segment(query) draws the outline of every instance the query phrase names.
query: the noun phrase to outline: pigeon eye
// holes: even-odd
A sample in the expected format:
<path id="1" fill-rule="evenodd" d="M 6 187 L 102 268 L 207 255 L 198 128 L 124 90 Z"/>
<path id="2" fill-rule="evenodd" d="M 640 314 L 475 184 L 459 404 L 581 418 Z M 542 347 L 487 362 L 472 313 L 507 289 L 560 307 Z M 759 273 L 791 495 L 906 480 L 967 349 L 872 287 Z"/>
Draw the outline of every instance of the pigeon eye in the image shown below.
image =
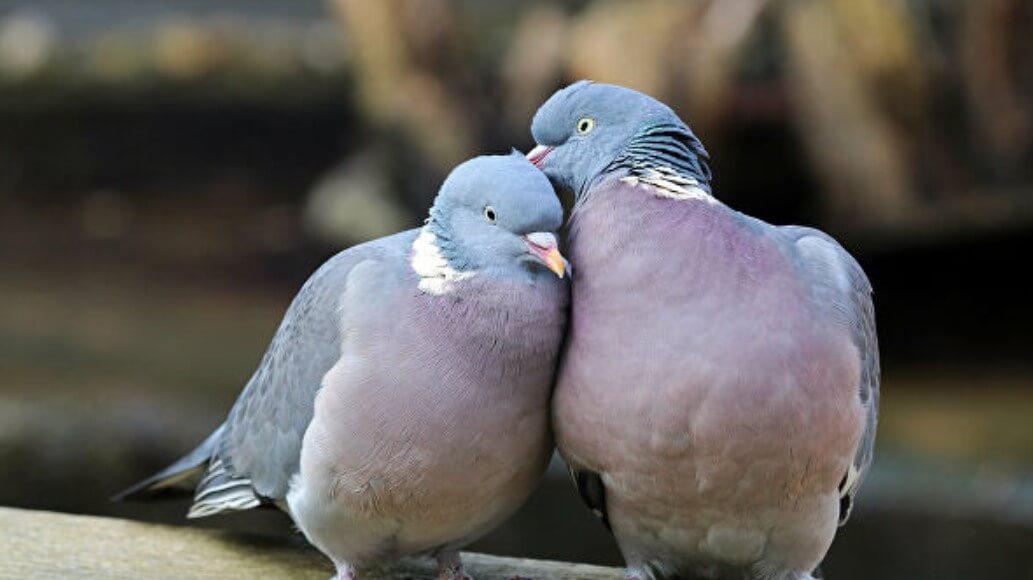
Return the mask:
<path id="1" fill-rule="evenodd" d="M 497 216 L 495 210 L 490 206 L 486 206 L 484 209 L 484 216 L 486 220 L 490 223 L 494 224 L 497 220 Z"/>
<path id="2" fill-rule="evenodd" d="M 579 134 L 588 134 L 594 129 L 595 125 L 595 120 L 590 117 L 582 117 L 577 121 L 576 125 L 576 129 Z"/>

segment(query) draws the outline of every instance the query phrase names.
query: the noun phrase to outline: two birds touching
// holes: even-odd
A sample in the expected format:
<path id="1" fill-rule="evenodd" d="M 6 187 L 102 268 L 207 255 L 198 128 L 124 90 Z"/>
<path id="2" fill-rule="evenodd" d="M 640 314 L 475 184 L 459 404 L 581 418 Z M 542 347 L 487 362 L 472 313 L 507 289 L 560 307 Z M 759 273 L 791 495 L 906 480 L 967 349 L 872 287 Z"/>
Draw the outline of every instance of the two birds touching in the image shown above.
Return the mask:
<path id="1" fill-rule="evenodd" d="M 527 155 L 482 156 L 458 165 L 443 183 L 424 226 L 346 249 L 317 269 L 293 300 L 263 359 L 222 425 L 194 451 L 122 495 L 131 496 L 187 483 L 196 487 L 190 518 L 273 504 L 288 513 L 309 541 L 333 561 L 339 580 L 358 579 L 367 567 L 411 554 L 436 557 L 441 579 L 466 579 L 458 551 L 509 517 L 531 495 L 556 446 L 569 467 L 582 498 L 614 535 L 626 562 L 626 579 L 810 580 L 849 513 L 871 461 L 877 420 L 880 372 L 870 284 L 858 263 L 832 238 L 816 229 L 768 224 L 727 207 L 712 195 L 707 151 L 686 124 L 665 104 L 628 88 L 582 81 L 560 90 L 540 107 L 530 129 L 538 146 Z M 556 237 L 565 217 L 553 187 L 574 192 L 564 249 L 577 272 L 572 281 Z"/>

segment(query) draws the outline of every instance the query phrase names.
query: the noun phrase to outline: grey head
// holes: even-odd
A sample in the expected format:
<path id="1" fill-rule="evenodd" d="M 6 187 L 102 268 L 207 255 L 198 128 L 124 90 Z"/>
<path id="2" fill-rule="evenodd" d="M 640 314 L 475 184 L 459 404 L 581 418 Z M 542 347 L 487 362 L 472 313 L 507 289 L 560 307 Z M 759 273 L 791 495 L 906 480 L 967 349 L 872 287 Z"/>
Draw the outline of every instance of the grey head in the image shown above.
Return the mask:
<path id="1" fill-rule="evenodd" d="M 455 168 L 441 186 L 423 231 L 434 235 L 434 244 L 450 268 L 458 272 L 475 271 L 504 276 L 523 276 L 541 274 L 544 266 L 562 278 L 567 264 L 558 251 L 555 234 L 563 222 L 563 209 L 547 177 L 517 151 L 509 155 L 482 156 L 466 161 Z"/>
<path id="2" fill-rule="evenodd" d="M 534 116 L 531 131 L 538 146 L 527 156 L 559 187 L 572 190 L 579 201 L 599 178 L 615 172 L 639 172 L 655 169 L 676 174 L 710 194 L 710 170 L 706 163 L 708 155 L 701 142 L 689 128 L 668 106 L 645 94 L 620 86 L 583 81 L 579 81 L 557 92 L 542 105 Z"/>

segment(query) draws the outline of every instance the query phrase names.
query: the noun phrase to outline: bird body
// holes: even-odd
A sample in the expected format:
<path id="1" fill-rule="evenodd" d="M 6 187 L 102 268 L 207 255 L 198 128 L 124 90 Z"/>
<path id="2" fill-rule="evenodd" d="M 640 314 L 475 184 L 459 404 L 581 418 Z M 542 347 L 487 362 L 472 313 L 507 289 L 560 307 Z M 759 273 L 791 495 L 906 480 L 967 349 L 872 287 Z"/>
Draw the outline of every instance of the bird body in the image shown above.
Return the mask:
<path id="1" fill-rule="evenodd" d="M 223 424 L 199 448 L 165 470 L 129 489 L 125 496 L 182 483 L 203 472 L 189 517 L 200 517 L 272 503 L 288 512 L 309 540 L 335 562 L 340 580 L 356 578 L 367 567 L 406 555 L 432 555 L 438 558 L 442 578 L 464 578 L 457 550 L 501 522 L 528 497 L 546 467 L 552 448 L 549 414 L 550 392 L 567 315 L 568 290 L 563 275 L 564 262 L 552 233 L 562 222 L 562 209 L 546 178 L 519 154 L 477 158 L 458 167 L 444 183 L 424 227 L 346 249 L 317 270 L 295 298 L 262 361 Z"/>
<path id="2" fill-rule="evenodd" d="M 577 199 L 570 222 L 568 250 L 579 271 L 572 290 L 571 320 L 553 402 L 557 447 L 570 466 L 583 498 L 612 529 L 628 565 L 627 578 L 712 578 L 806 580 L 824 556 L 869 464 L 876 417 L 878 366 L 868 282 L 854 260 L 828 236 L 808 228 L 777 227 L 732 210 L 711 196 L 703 146 L 670 110 L 650 98 L 619 87 L 579 83 L 556 94 L 536 115 L 533 131 L 541 147 L 528 156 L 559 185 L 573 189 Z M 592 163 L 578 159 L 580 153 L 603 158 Z M 595 175 L 581 175 L 586 168 L 600 170 Z"/>
<path id="3" fill-rule="evenodd" d="M 446 297 L 395 290 L 406 286 L 392 282 L 392 276 L 406 276 L 405 271 L 385 272 L 382 263 L 364 262 L 355 267 L 345 295 L 377 296 L 392 317 L 366 317 L 361 310 L 349 309 L 342 358 L 328 371 L 316 400 L 316 412 L 305 436 L 299 475 L 287 498 L 292 514 L 307 521 L 303 529 L 316 546 L 358 568 L 389 557 L 457 549 L 496 526 L 522 503 L 543 473 L 553 446 L 548 435 L 549 400 L 557 346 L 561 337 L 564 303 L 557 294 L 525 283 L 470 279 Z M 426 343 L 441 345 L 428 351 Z"/>
<path id="4" fill-rule="evenodd" d="M 626 557 L 671 568 L 752 566 L 781 543 L 791 542 L 799 556 L 782 563 L 804 571 L 815 568 L 827 550 L 839 515 L 838 485 L 849 468 L 863 428 L 863 409 L 857 396 L 858 356 L 847 324 L 815 324 L 824 310 L 810 281 L 801 278 L 798 257 L 775 230 L 718 204 L 695 200 L 673 202 L 648 190 L 653 186 L 632 186 L 615 179 L 599 185 L 573 218 L 570 237 L 571 258 L 579 267 L 574 290 L 569 343 L 555 400 L 557 440 L 571 464 L 600 474 L 606 487 L 606 511 Z M 642 231 L 664 231 L 663 248 Z M 581 237 L 604 230 L 606 237 Z"/>

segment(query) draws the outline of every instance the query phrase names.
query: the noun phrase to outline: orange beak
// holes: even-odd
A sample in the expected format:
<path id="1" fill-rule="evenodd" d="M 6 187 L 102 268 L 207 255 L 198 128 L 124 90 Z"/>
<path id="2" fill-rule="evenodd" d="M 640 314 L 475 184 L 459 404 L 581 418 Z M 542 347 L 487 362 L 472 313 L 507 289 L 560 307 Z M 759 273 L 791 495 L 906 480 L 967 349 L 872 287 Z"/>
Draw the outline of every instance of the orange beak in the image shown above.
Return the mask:
<path id="1" fill-rule="evenodd" d="M 558 277 L 563 278 L 567 269 L 567 262 L 558 249 L 558 244 L 554 235 L 546 232 L 535 232 L 523 236 L 524 240 L 532 254 L 536 256 L 547 268 L 555 273 Z"/>

